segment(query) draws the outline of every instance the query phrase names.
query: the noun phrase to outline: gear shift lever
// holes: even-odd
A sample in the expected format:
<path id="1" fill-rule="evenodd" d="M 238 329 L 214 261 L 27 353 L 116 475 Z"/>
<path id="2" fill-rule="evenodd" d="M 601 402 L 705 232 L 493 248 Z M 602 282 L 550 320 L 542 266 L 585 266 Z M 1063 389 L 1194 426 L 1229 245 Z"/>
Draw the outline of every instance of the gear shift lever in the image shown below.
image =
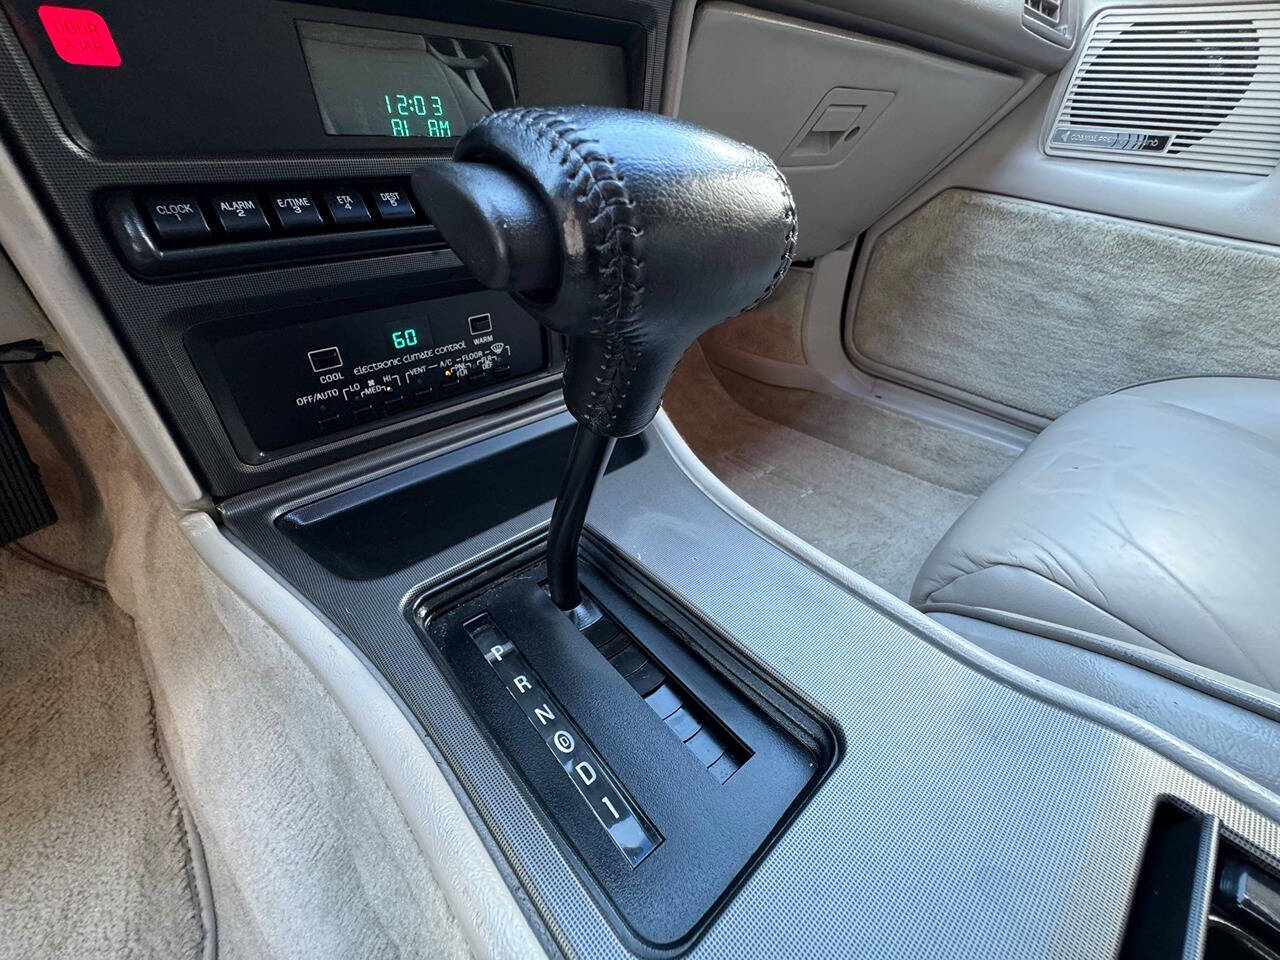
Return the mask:
<path id="1" fill-rule="evenodd" d="M 551 524 L 547 559 L 552 599 L 562 609 L 573 610 L 581 601 L 577 575 L 577 547 L 590 496 L 617 439 L 640 433 L 655 416 L 665 387 L 682 353 L 708 328 L 759 303 L 773 290 L 790 265 L 795 247 L 796 217 L 788 187 L 774 164 L 759 151 L 698 127 L 650 114 L 617 109 L 581 106 L 561 108 L 516 108 L 488 116 L 461 138 L 451 162 L 432 163 L 413 174 L 414 194 L 453 250 L 484 286 L 509 291 L 539 322 L 569 338 L 564 381 L 565 403 L 579 425 Z"/>

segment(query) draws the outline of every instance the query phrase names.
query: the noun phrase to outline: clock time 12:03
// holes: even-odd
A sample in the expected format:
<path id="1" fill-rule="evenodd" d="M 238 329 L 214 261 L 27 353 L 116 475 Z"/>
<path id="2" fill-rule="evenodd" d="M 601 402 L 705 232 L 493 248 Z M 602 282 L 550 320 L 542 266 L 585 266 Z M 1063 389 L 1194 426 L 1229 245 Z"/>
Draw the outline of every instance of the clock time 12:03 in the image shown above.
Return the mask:
<path id="1" fill-rule="evenodd" d="M 441 96 L 414 94 L 399 92 L 384 94 L 384 102 L 390 122 L 392 135 L 397 137 L 424 136 L 436 138 L 448 138 L 453 136 L 450 121 L 445 117 Z M 419 128 L 422 132 L 415 132 L 413 127 Z"/>

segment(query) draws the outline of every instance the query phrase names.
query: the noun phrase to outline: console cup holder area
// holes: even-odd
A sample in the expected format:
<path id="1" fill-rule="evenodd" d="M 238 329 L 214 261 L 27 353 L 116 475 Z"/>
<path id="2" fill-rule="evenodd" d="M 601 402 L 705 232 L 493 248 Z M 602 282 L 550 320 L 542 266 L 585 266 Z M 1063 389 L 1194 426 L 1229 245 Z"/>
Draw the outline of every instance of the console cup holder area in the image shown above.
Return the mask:
<path id="1" fill-rule="evenodd" d="M 1230 835 L 1214 817 L 1167 797 L 1155 807 L 1119 956 L 1120 960 L 1280 960 L 1280 866 Z"/>

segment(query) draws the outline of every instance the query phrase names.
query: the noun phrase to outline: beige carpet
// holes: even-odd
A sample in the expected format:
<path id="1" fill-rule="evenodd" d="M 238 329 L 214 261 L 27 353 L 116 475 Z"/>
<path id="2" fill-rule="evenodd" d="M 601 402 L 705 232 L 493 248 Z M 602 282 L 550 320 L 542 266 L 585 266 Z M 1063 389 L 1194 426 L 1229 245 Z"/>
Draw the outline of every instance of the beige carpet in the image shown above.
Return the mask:
<path id="1" fill-rule="evenodd" d="M 840 401 L 797 390 L 767 386 L 709 364 L 696 344 L 681 362 L 664 399 L 664 408 L 691 448 L 715 474 L 741 497 L 790 531 L 899 597 L 906 598 L 920 565 L 953 521 L 1012 459 L 1011 451 L 854 400 Z"/>
<path id="2" fill-rule="evenodd" d="M 157 744 L 154 709 L 131 621 L 100 588 L 39 568 L 0 549 L 0 957 L 4 960 L 52 960 L 56 958 L 200 958 L 205 940 L 188 836 L 178 801 Z"/>

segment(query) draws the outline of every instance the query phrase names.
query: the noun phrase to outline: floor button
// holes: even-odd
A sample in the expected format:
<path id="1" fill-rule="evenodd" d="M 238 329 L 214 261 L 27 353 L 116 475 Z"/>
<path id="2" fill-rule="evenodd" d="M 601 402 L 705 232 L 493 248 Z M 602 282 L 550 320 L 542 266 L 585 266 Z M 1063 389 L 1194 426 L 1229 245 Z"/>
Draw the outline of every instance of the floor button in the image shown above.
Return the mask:
<path id="1" fill-rule="evenodd" d="M 708 770 L 719 783 L 724 784 L 739 768 L 739 764 L 730 751 L 726 750 L 719 759 L 709 766 Z"/>
<path id="2" fill-rule="evenodd" d="M 607 616 L 602 616 L 583 630 L 584 634 L 591 643 L 598 648 L 614 638 L 621 632 L 617 624 Z"/>
<path id="3" fill-rule="evenodd" d="M 609 658 L 614 667 L 625 678 L 650 663 L 642 650 L 634 645 L 629 644 L 618 653 Z"/>
<path id="4" fill-rule="evenodd" d="M 666 676 L 661 668 L 651 662 L 649 664 L 626 677 L 629 684 L 643 697 L 651 693 L 664 683 Z"/>

